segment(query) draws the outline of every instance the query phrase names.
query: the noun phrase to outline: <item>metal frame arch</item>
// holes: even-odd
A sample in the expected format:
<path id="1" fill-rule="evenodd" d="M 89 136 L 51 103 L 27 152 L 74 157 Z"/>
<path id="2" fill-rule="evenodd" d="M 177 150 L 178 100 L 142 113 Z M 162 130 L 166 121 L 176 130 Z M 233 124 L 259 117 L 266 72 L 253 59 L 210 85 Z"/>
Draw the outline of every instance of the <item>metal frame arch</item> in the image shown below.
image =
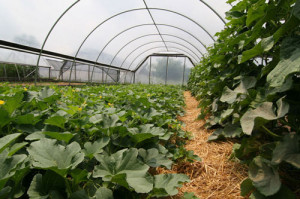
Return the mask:
<path id="1" fill-rule="evenodd" d="M 226 24 L 225 20 L 223 19 L 217 11 L 204 1 L 202 0 L 198 0 L 205 5 L 207 7 L 213 12 L 214 12 L 215 16 L 216 14 L 218 18 L 225 24 Z"/>
<path id="2" fill-rule="evenodd" d="M 159 46 L 157 47 L 153 47 L 144 51 L 138 55 L 128 68 L 129 69 L 134 61 L 140 56 L 145 53 L 151 50 L 157 49 L 161 49 L 159 48 L 163 49 L 165 47 L 163 46 Z M 191 61 L 190 55 L 185 51 L 181 49 L 174 47 L 169 46 L 169 49 L 176 49 L 180 51 L 182 51 L 188 54 L 189 55 L 183 54 L 189 59 L 193 65 L 194 65 L 193 61 Z M 143 61 L 144 60 L 148 58 L 148 57 L 152 55 L 152 53 L 148 55 L 145 56 L 147 57 L 140 62 L 139 63 L 137 66 L 140 66 Z M 126 81 L 127 72 L 126 70 L 125 78 L 124 78 Z M 139 68 L 138 68 L 133 71 L 135 73 Z M 192 59 L 195 59 L 196 62 L 196 59 L 194 58 Z"/>
<path id="3" fill-rule="evenodd" d="M 148 42 L 139 46 L 129 53 L 125 59 L 123 61 L 120 67 L 121 69 L 122 67 L 129 56 L 133 54 L 131 53 L 133 53 L 140 48 L 149 44 L 162 42 L 160 41 L 151 41 L 153 42 Z M 167 43 L 173 43 L 181 46 L 191 51 L 193 55 L 194 54 L 200 61 L 200 57 L 198 57 L 198 55 L 187 47 L 187 46 L 184 45 L 176 42 L 170 41 L 164 41 Z M 198 59 L 196 59 L 193 57 L 196 61 Z"/>
<path id="4" fill-rule="evenodd" d="M 180 13 L 172 10 L 161 8 L 147 8 L 150 10 L 157 10 L 169 12 L 179 15 L 191 21 L 199 27 L 208 34 L 210 38 L 214 41 L 215 41 L 214 37 L 200 24 L 191 18 L 186 16 L 186 15 Z"/>
<path id="5" fill-rule="evenodd" d="M 147 55 L 145 59 L 144 59 L 140 62 L 139 63 L 137 66 L 139 66 L 137 68 L 132 71 L 134 72 L 138 71 L 141 66 L 143 62 L 144 61 L 150 57 L 153 56 L 158 56 L 154 54 L 156 53 L 148 55 Z M 195 66 L 195 63 L 193 61 L 188 55 L 184 54 L 183 55 L 187 58 L 188 58 L 192 65 Z M 183 50 L 175 47 L 170 47 L 170 49 L 174 49 L 173 48 L 180 50 L 178 51 L 182 51 Z M 185 51 L 184 51 L 182 52 L 187 52 Z M 175 50 L 174 52 L 176 52 Z M 128 72 L 127 70 L 126 72 Z"/>
<path id="6" fill-rule="evenodd" d="M 194 47 L 194 45 L 187 41 L 179 37 L 169 34 L 161 34 L 161 35 L 165 36 L 163 35 L 174 37 L 180 39 L 181 39 L 181 40 L 186 42 Z M 202 52 L 201 51 L 197 51 L 203 56 L 204 56 Z M 190 52 L 193 52 L 197 57 L 197 58 L 201 59 L 192 51 Z M 179 43 L 174 43 L 177 44 L 179 45 Z M 192 57 L 196 60 L 193 56 Z M 156 35 L 158 34 L 153 34 Z M 168 42 L 167 40 L 166 42 Z M 186 50 L 185 52 L 187 52 Z"/>
<path id="7" fill-rule="evenodd" d="M 156 48 L 160 48 L 158 47 L 154 47 L 149 49 L 148 49 L 144 51 L 135 57 L 135 58 L 131 63 L 128 68 L 129 69 L 130 69 L 133 63 L 142 55 L 147 52 Z M 185 55 L 188 57 L 190 56 Z M 172 47 L 169 48 L 172 49 Z M 147 54 L 146 58 L 148 56 Z"/>
<path id="8" fill-rule="evenodd" d="M 151 50 L 158 49 L 163 49 L 166 47 L 164 46 L 160 46 L 156 47 L 153 47 L 149 49 L 147 49 L 147 50 L 142 53 L 144 53 Z M 126 81 L 126 78 L 128 73 L 126 72 L 125 74 L 124 81 Z M 135 70 L 134 74 L 134 76 L 136 72 Z M 148 57 L 147 55 L 146 57 Z M 170 48 L 171 50 L 171 47 Z"/>
<path id="9" fill-rule="evenodd" d="M 157 24 L 157 25 L 169 27 L 175 28 L 184 32 L 188 34 L 198 41 L 205 49 L 207 49 L 206 45 L 201 42 L 201 40 L 200 40 L 192 34 L 185 30 L 178 27 L 166 24 Z M 120 49 L 115 55 L 110 63 L 110 65 L 112 64 L 114 60 L 121 51 L 128 45 L 132 42 L 140 38 L 147 36 L 154 35 L 159 35 L 157 34 L 147 34 L 149 35 L 144 35 L 136 38 L 130 41 L 120 48 Z M 154 25 L 152 24 L 147 24 L 150 25 Z M 147 25 L 146 23 L 145 25 Z"/>
<path id="10" fill-rule="evenodd" d="M 169 46 L 168 48 L 170 49 L 174 49 L 184 52 L 183 54 L 187 57 L 188 57 L 190 61 L 191 61 L 193 65 L 195 65 L 193 61 L 192 62 L 191 58 L 194 59 L 195 62 L 197 62 L 197 59 L 188 52 L 184 50 L 173 46 Z M 164 48 L 164 46 L 158 46 L 160 47 L 155 46 L 157 47 L 153 47 L 150 49 L 148 49 L 142 53 L 138 55 L 135 59 L 136 59 L 142 54 L 150 50 L 156 49 L 159 48 Z M 108 74 L 107 71 L 106 73 L 105 71 L 107 77 Z M 136 69 L 132 71 L 133 72 L 135 72 Z M 129 70 L 129 68 L 132 66 L 129 66 L 128 69 Z M 163 42 L 161 41 L 156 41 L 159 42 Z M 128 71 L 126 71 L 126 75 L 127 73 Z M 107 78 L 108 77 L 104 78 L 107 79 Z M 166 42 L 168 42 L 167 40 Z M 108 70 L 109 72 L 109 69 Z M 92 79 L 91 80 L 92 82 Z"/>
<path id="11" fill-rule="evenodd" d="M 46 43 L 50 35 L 57 24 L 61 19 L 71 8 L 77 4 L 80 0 L 77 0 L 77 1 L 70 5 L 60 16 L 55 22 L 52 26 L 44 40 L 44 41 L 40 50 L 40 53 L 39 53 L 37 62 L 35 72 L 35 86 L 37 82 L 38 70 L 39 65 L 41 56 L 42 53 Z"/>
<path id="12" fill-rule="evenodd" d="M 122 47 L 115 55 L 112 60 L 111 59 L 110 65 L 112 64 L 119 53 L 127 46 L 133 42 L 141 38 L 145 37 L 154 36 L 158 36 L 159 34 L 145 34 L 147 35 L 143 35 L 136 38 L 128 42 L 123 46 Z M 177 37 L 176 35 L 170 34 L 161 34 L 162 35 L 174 37 L 183 40 L 181 41 L 185 41 L 194 47 L 195 49 L 196 47 L 194 46 L 193 46 L 194 45 L 184 39 L 180 38 L 182 37 Z M 197 49 L 199 53 L 203 56 L 203 52 L 201 52 L 201 51 Z"/>
<path id="13" fill-rule="evenodd" d="M 164 11 L 176 14 L 181 16 L 191 21 L 199 27 L 210 36 L 212 40 L 215 41 L 215 40 L 211 34 L 201 25 L 189 17 L 183 14 L 179 13 L 178 12 L 166 9 L 158 8 L 135 8 L 137 9 L 132 9 L 123 11 L 112 16 L 111 16 L 103 21 L 94 28 L 85 38 L 79 47 L 74 57 L 75 58 L 71 67 L 70 75 L 69 80 L 69 84 L 71 80 L 72 70 L 74 66 L 75 60 L 77 57 L 80 50 L 85 42 L 93 32 L 101 26 L 101 25 L 117 16 L 127 13 L 142 10 L 157 10 Z"/>
<path id="14" fill-rule="evenodd" d="M 144 26 L 153 25 L 155 24 L 140 24 L 138 25 L 137 25 L 127 28 L 124 30 L 120 32 L 110 39 L 106 44 L 101 50 L 96 59 L 95 63 L 97 62 L 105 49 L 112 41 L 122 34 L 132 29 L 133 29 Z M 189 42 L 181 38 L 179 38 L 185 41 L 195 48 L 201 55 L 203 55 L 201 51 L 199 49 Z M 162 33 L 156 35 L 162 36 L 160 35 L 169 35 L 167 34 L 160 34 Z M 180 37 L 175 36 L 178 38 Z M 201 44 L 203 45 L 202 42 Z M 205 45 L 204 47 L 206 48 Z"/>
<path id="15" fill-rule="evenodd" d="M 189 59 L 194 59 L 194 61 L 198 61 L 193 57 L 186 51 L 176 47 L 172 46 L 170 46 L 170 49 L 176 49 L 176 50 L 184 52 L 183 54 L 187 57 L 191 58 Z M 154 49 L 158 48 L 160 47 L 153 47 L 151 48 L 146 50 L 141 53 L 135 57 L 135 58 L 132 62 L 132 63 L 140 56 L 146 52 L 147 52 Z M 133 70 L 135 72 L 139 69 L 137 68 Z M 128 69 L 131 68 L 132 64 L 128 67 Z M 192 63 L 194 64 L 193 60 Z M 148 56 L 147 54 L 146 58 Z"/>

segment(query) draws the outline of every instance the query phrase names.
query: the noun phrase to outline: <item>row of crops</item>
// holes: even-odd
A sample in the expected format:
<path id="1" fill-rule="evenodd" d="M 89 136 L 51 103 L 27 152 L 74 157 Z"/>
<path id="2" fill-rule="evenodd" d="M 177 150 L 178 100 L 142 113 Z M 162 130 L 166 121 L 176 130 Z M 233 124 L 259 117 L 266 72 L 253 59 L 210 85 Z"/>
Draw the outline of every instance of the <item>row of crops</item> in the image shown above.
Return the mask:
<path id="1" fill-rule="evenodd" d="M 207 121 L 207 127 L 216 129 L 209 139 L 210 141 L 227 138 L 235 138 L 238 143 L 234 145 L 232 158 L 237 159 L 243 163 L 249 165 L 249 176 L 241 185 L 241 195 L 253 198 L 294 198 L 300 195 L 300 75 L 300 0 L 294 0 L 230 0 L 227 2 L 235 4 L 227 14 L 228 23 L 223 31 L 217 34 L 218 38 L 217 42 L 210 48 L 207 56 L 203 58 L 200 64 L 192 70 L 188 85 L 192 92 L 200 101 L 201 113 L 199 117 L 203 118 L 209 113 L 210 117 Z"/>
<path id="2" fill-rule="evenodd" d="M 125 86 L 69 87 L 12 87 L 2 84 L 0 90 L 0 198 L 70 198 L 74 199 L 95 198 L 103 199 L 118 198 L 141 198 L 160 197 L 176 195 L 181 184 L 190 180 L 185 174 L 159 174 L 155 171 L 157 167 L 171 168 L 172 164 L 179 161 L 192 161 L 199 158 L 190 151 L 186 151 L 183 146 L 189 135 L 181 129 L 181 123 L 175 118 L 183 113 L 183 108 L 184 103 L 181 88 L 174 86 L 151 86 L 135 85 Z M 192 198 L 192 194 L 185 195 Z"/>

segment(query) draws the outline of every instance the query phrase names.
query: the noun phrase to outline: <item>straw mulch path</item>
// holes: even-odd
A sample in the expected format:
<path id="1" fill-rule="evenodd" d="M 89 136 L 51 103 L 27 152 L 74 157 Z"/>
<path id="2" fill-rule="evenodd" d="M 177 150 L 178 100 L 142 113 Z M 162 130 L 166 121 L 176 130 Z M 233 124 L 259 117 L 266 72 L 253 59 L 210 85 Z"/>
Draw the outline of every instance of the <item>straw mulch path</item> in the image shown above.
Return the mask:
<path id="1" fill-rule="evenodd" d="M 192 140 L 187 142 L 186 149 L 191 150 L 203 160 L 201 162 L 185 163 L 173 166 L 172 171 L 167 171 L 163 169 L 158 169 L 158 173 L 185 173 L 190 177 L 191 182 L 184 184 L 182 188 L 180 188 L 178 196 L 172 198 L 181 198 L 183 192 L 193 192 L 198 197 L 202 199 L 227 199 L 244 198 L 240 196 L 240 183 L 248 176 L 246 167 L 236 162 L 230 161 L 229 158 L 231 154 L 233 143 L 229 141 L 223 142 L 206 142 L 211 133 L 204 128 L 205 120 L 196 120 L 200 112 L 197 100 L 191 96 L 190 92 L 186 91 L 184 94 L 186 106 L 185 109 L 185 116 L 177 118 L 185 123 L 183 130 L 191 132 L 194 137 Z"/>

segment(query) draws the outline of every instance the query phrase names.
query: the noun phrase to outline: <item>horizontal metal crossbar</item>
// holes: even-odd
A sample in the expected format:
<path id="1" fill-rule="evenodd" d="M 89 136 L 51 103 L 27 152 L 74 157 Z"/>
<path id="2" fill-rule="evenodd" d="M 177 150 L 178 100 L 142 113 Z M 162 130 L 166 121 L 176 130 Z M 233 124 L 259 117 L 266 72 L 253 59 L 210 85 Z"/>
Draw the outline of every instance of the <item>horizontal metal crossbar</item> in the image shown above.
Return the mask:
<path id="1" fill-rule="evenodd" d="M 54 52 L 45 50 L 44 49 L 41 55 L 47 57 L 53 58 L 57 58 L 71 61 L 75 60 L 76 63 L 90 64 L 94 64 L 97 65 L 98 66 L 110 68 L 125 71 L 132 71 L 127 69 L 126 69 L 115 66 L 110 65 L 98 62 L 95 64 L 95 61 L 92 61 L 80 58 L 67 55 Z M 38 55 L 40 54 L 40 49 L 15 43 L 10 42 L 2 40 L 0 40 L 0 48 L 12 50 L 16 51 L 23 52 L 31 54 Z"/>

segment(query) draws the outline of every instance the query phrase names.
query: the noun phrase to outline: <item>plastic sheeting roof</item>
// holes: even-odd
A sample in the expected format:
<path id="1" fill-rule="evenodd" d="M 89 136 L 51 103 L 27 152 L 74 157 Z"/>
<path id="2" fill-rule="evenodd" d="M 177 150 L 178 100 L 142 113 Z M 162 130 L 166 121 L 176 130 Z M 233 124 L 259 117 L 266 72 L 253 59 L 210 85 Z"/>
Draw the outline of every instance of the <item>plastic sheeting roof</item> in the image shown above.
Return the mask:
<path id="1" fill-rule="evenodd" d="M 224 27 L 225 12 L 230 9 L 230 5 L 226 4 L 226 0 L 112 0 L 81 0 L 77 1 L 71 0 L 0 0 L 0 40 L 37 48 L 83 59 L 132 70 L 146 57 L 152 53 L 165 52 L 176 52 L 187 55 L 194 63 L 198 62 L 206 51 L 206 47 L 214 43 L 215 33 L 221 31 Z M 4 51 L 0 51 L 0 60 L 5 61 Z"/>

